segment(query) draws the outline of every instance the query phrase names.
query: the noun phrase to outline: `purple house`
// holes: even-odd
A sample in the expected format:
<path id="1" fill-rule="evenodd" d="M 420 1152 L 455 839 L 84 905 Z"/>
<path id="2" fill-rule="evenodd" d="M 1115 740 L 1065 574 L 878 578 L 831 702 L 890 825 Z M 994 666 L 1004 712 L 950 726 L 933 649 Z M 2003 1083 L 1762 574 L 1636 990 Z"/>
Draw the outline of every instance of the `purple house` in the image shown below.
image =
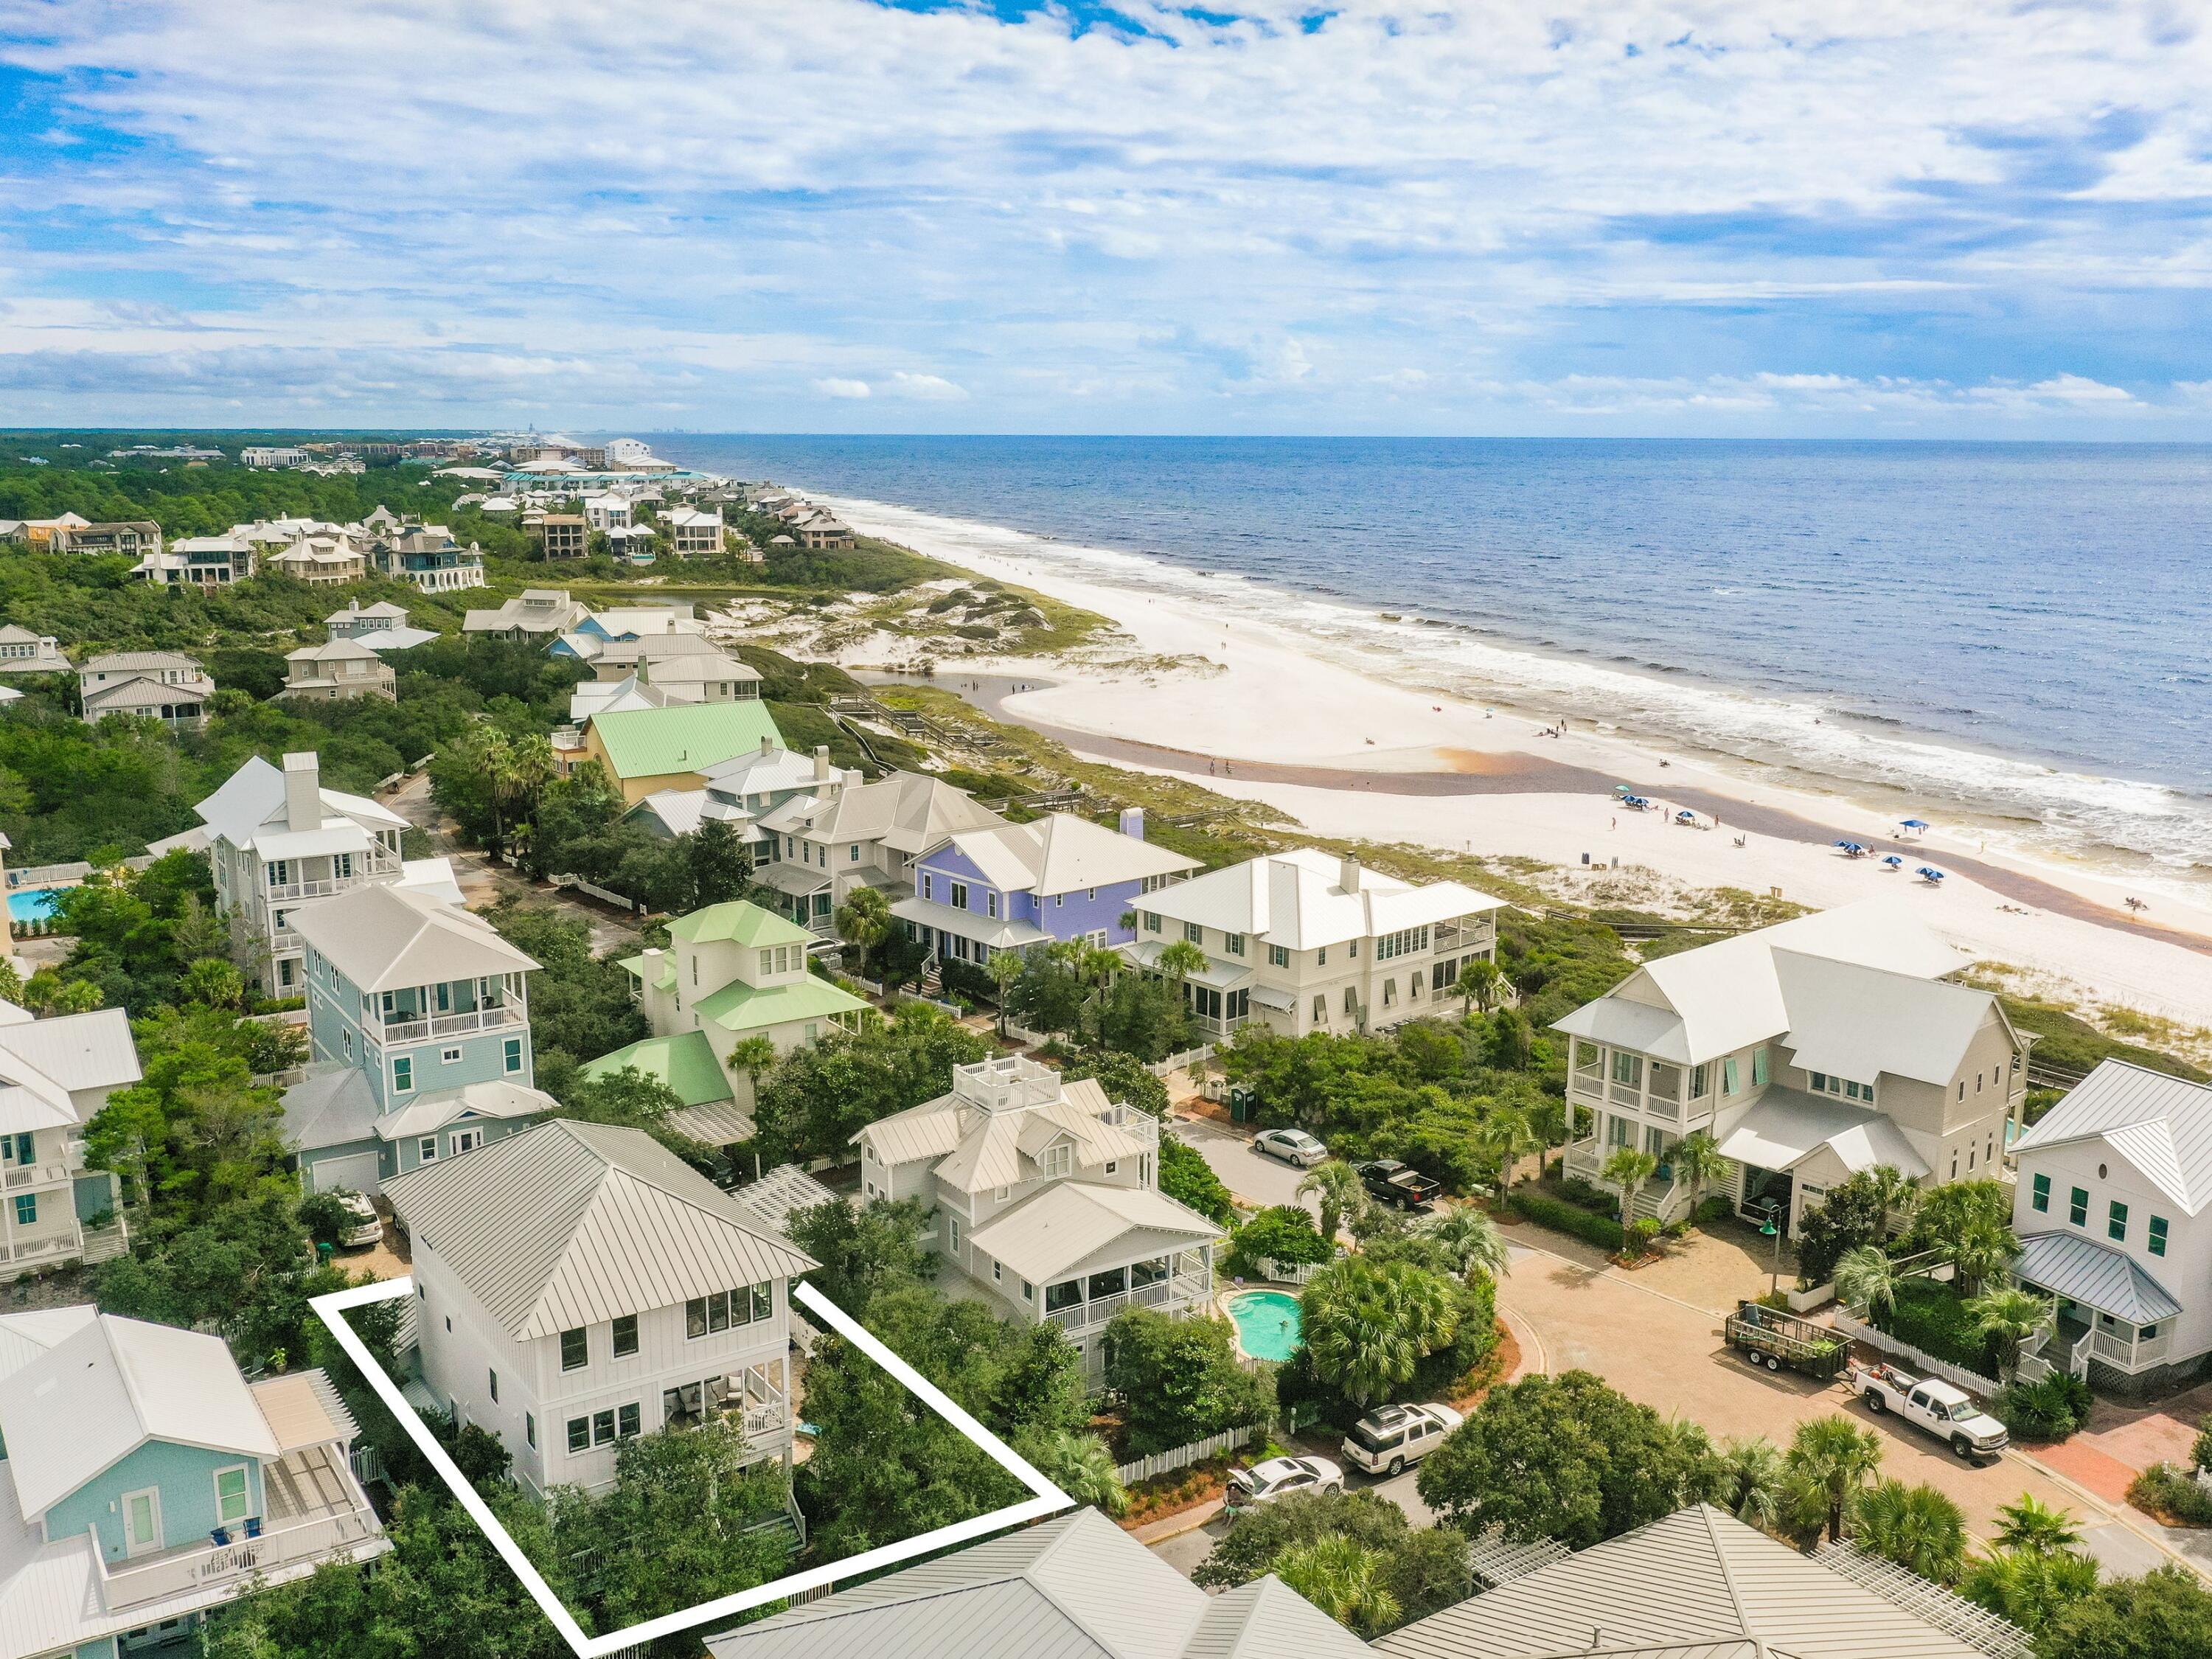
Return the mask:
<path id="1" fill-rule="evenodd" d="M 1146 842 L 1141 808 L 1123 811 L 1118 832 L 1070 814 L 1055 813 L 1033 822 L 954 834 L 917 858 L 913 869 L 914 894 L 892 904 L 893 914 L 931 954 L 981 964 L 998 950 L 1024 951 L 1062 941 L 1085 939 L 1102 946 L 1127 942 L 1135 935 L 1121 919 L 1136 909 L 1139 899 L 1200 869 L 1200 861 Z"/>

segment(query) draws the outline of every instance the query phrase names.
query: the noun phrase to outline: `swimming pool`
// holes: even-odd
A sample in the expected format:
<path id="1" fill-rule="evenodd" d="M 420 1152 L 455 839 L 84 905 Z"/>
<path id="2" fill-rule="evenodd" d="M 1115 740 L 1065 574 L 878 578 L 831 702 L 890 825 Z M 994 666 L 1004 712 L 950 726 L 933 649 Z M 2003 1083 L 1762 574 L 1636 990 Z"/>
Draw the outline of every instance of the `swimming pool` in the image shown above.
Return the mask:
<path id="1" fill-rule="evenodd" d="M 1253 1291 L 1237 1293 L 1227 1298 L 1226 1310 L 1237 1329 L 1239 1347 L 1250 1358 L 1284 1363 L 1293 1357 L 1302 1345 L 1300 1303 L 1297 1297 L 1278 1291 Z"/>
<path id="2" fill-rule="evenodd" d="M 59 890 L 48 888 L 15 889 L 8 893 L 9 913 L 11 921 L 20 922 L 44 920 L 52 915 L 56 909 L 56 896 Z"/>

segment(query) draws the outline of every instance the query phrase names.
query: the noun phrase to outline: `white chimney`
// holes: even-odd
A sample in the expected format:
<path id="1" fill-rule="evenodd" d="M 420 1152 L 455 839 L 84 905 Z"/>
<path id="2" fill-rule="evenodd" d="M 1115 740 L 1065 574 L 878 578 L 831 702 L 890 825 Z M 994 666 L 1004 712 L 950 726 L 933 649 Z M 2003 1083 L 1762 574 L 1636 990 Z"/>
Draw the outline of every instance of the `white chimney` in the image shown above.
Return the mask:
<path id="1" fill-rule="evenodd" d="M 1141 806 L 1123 808 L 1119 814 L 1119 830 L 1121 834 L 1141 842 L 1146 839 L 1145 811 Z"/>
<path id="2" fill-rule="evenodd" d="M 322 806 L 320 799 L 318 755 L 311 751 L 283 755 L 284 797 L 287 829 L 294 832 L 317 830 L 322 827 Z"/>
<path id="3" fill-rule="evenodd" d="M 1363 870 L 1358 860 L 1345 855 L 1340 860 L 1340 890 L 1348 895 L 1356 895 L 1359 892 Z"/>
<path id="4" fill-rule="evenodd" d="M 760 751 L 763 757 L 771 757 L 775 751 L 776 746 L 775 739 L 771 737 L 763 735 L 761 740 Z"/>
<path id="5" fill-rule="evenodd" d="M 814 779 L 818 781 L 828 781 L 831 776 L 831 771 L 829 749 L 827 745 L 817 745 L 814 751 Z"/>

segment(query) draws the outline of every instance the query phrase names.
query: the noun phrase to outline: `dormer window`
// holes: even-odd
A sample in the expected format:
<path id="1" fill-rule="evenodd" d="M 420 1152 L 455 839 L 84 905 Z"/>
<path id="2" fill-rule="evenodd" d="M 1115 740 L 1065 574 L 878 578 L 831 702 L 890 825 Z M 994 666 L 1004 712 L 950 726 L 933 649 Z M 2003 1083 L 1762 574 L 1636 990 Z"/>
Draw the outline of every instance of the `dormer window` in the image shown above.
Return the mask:
<path id="1" fill-rule="evenodd" d="M 1046 1179 L 1065 1178 L 1072 1172 L 1073 1148 L 1068 1143 L 1061 1142 L 1046 1148 L 1040 1165 Z"/>

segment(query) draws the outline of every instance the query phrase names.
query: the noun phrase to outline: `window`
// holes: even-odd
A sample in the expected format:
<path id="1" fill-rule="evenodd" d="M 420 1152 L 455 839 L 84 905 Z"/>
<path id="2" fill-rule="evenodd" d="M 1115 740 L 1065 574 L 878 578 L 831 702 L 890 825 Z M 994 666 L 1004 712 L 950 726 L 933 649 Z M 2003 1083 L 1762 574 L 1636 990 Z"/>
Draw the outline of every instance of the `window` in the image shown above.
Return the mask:
<path id="1" fill-rule="evenodd" d="M 921 896 L 926 900 L 933 899 L 933 873 L 926 872 L 922 875 L 922 889 Z"/>
<path id="2" fill-rule="evenodd" d="M 1385 960 L 1427 950 L 1430 940 L 1430 930 L 1425 925 L 1419 927 L 1401 930 L 1378 937 L 1376 943 L 1376 959 Z M 1356 941 L 1352 947 L 1356 955 Z"/>
<path id="3" fill-rule="evenodd" d="M 994 1259 L 991 1264 L 991 1275 L 994 1282 L 1001 1282 L 1003 1278 L 1002 1264 Z"/>
<path id="4" fill-rule="evenodd" d="M 948 1249 L 957 1253 L 960 1247 L 960 1220 L 958 1217 L 948 1214 L 946 1218 Z"/>
<path id="5" fill-rule="evenodd" d="M 987 912 L 989 917 L 995 918 L 999 916 L 1000 895 L 996 890 L 986 890 Z"/>
<path id="6" fill-rule="evenodd" d="M 848 862 L 858 862 L 860 855 L 860 849 L 859 844 L 855 843 L 848 845 Z"/>
<path id="7" fill-rule="evenodd" d="M 1203 945 L 1204 930 L 1199 924 L 1187 921 L 1184 925 L 1184 936 L 1186 940 L 1191 944 Z"/>
<path id="8" fill-rule="evenodd" d="M 629 1438 L 639 1437 L 641 1430 L 641 1412 L 639 1403 L 632 1402 L 617 1407 L 617 1435 L 618 1438 Z"/>
<path id="9" fill-rule="evenodd" d="M 1270 944 L 1268 947 L 1268 960 L 1271 966 L 1279 968 L 1287 968 L 1289 962 L 1289 953 L 1286 947 Z"/>
<path id="10" fill-rule="evenodd" d="M 537 1447 L 537 1433 L 534 1415 L 526 1412 L 526 1437 L 528 1446 L 533 1449 Z"/>
<path id="11" fill-rule="evenodd" d="M 426 1164 L 435 1160 L 438 1155 L 437 1140 L 434 1136 L 420 1138 L 417 1146 L 418 1162 Z"/>
<path id="12" fill-rule="evenodd" d="M 459 1062 L 463 1057 L 463 1049 L 459 1047 L 447 1047 L 441 1050 L 441 1063 L 448 1065 Z"/>
<path id="13" fill-rule="evenodd" d="M 1316 1024 L 1325 1024 L 1328 1018 L 1328 1009 L 1325 997 L 1318 995 L 1314 998 L 1313 1020 Z"/>
<path id="14" fill-rule="evenodd" d="M 639 1351 L 638 1317 L 633 1314 L 617 1316 L 612 1322 L 612 1352 L 616 1358 L 633 1356 Z"/>
<path id="15" fill-rule="evenodd" d="M 1753 1051 L 1753 1082 L 1754 1086 L 1765 1085 L 1769 1080 L 1768 1050 L 1763 1046 Z"/>
<path id="16" fill-rule="evenodd" d="M 1242 957 L 1245 951 L 1245 935 L 1236 933 L 1224 933 L 1224 947 L 1229 954 Z"/>
<path id="17" fill-rule="evenodd" d="M 592 1418 L 592 1443 L 596 1446 L 610 1443 L 616 1437 L 616 1413 L 611 1408 L 593 1413 Z"/>
<path id="18" fill-rule="evenodd" d="M 499 1401 L 499 1382 L 495 1369 L 488 1369 L 488 1373 L 490 1397 L 495 1403 Z"/>
<path id="19" fill-rule="evenodd" d="M 38 1194 L 17 1195 L 14 1201 L 15 1224 L 19 1226 L 34 1225 L 38 1218 Z"/>
<path id="20" fill-rule="evenodd" d="M 1316 962 L 1317 965 L 1326 965 L 1328 959 L 1328 951 L 1326 945 L 1316 948 Z"/>
<path id="21" fill-rule="evenodd" d="M 503 1046 L 505 1071 L 509 1073 L 520 1073 L 523 1068 L 523 1039 L 519 1036 L 506 1038 Z"/>
<path id="22" fill-rule="evenodd" d="M 1347 986 L 1344 991 L 1344 1012 L 1348 1015 L 1356 1015 L 1358 1008 L 1356 987 Z"/>
<path id="23" fill-rule="evenodd" d="M 1109 1160 L 1104 1164 L 1103 1174 L 1110 1177 L 1118 1172 L 1118 1160 Z"/>
<path id="24" fill-rule="evenodd" d="M 219 1523 L 227 1526 L 246 1520 L 251 1506 L 248 1475 L 245 1465 L 219 1469 L 214 1475 L 216 1503 L 216 1517 Z"/>
<path id="25" fill-rule="evenodd" d="M 2169 1224 L 2166 1218 L 2153 1215 L 2148 1220 L 2148 1249 L 2151 1255 L 2161 1257 L 2166 1256 Z"/>
<path id="26" fill-rule="evenodd" d="M 1732 1057 L 1723 1061 L 1723 1091 L 1724 1095 L 1732 1095 L 1739 1091 L 1741 1087 L 1739 1062 Z"/>
<path id="27" fill-rule="evenodd" d="M 484 1135 L 483 1129 L 467 1129 L 455 1132 L 449 1136 L 449 1151 L 454 1157 L 483 1145 Z"/>
<path id="28" fill-rule="evenodd" d="M 2069 1217 L 2070 1224 L 2076 1226 L 2086 1226 L 2088 1209 L 2088 1195 L 2086 1189 L 2077 1187 L 2070 1188 Z"/>
<path id="29" fill-rule="evenodd" d="M 1613 1081 L 1632 1090 L 1639 1089 L 1642 1080 L 1643 1060 L 1641 1056 L 1631 1052 L 1615 1049 L 1613 1054 Z"/>
<path id="30" fill-rule="evenodd" d="M 952 908 L 963 909 L 967 908 L 968 888 L 964 882 L 954 881 L 950 884 L 950 902 Z"/>
<path id="31" fill-rule="evenodd" d="M 562 1331 L 560 1335 L 561 1368 L 564 1372 L 585 1367 L 589 1360 L 587 1332 L 583 1327 Z"/>
<path id="32" fill-rule="evenodd" d="M 1054 894 L 1054 908 L 1064 908 L 1065 894 Z"/>
<path id="33" fill-rule="evenodd" d="M 1397 982 L 1395 978 L 1384 981 L 1382 1001 L 1385 1007 L 1395 1006 L 1397 999 Z"/>
<path id="34" fill-rule="evenodd" d="M 570 1453 L 580 1453 L 588 1449 L 590 1443 L 589 1423 L 586 1417 L 577 1417 L 568 1420 L 566 1429 L 568 1449 Z"/>
<path id="35" fill-rule="evenodd" d="M 1162 931 L 1163 920 L 1158 913 L 1146 911 L 1143 916 L 1144 926 L 1147 932 L 1157 933 Z"/>
<path id="36" fill-rule="evenodd" d="M 1070 1174 L 1072 1167 L 1073 1148 L 1063 1142 L 1046 1148 L 1040 1165 L 1046 1178 L 1063 1178 Z"/>
<path id="37" fill-rule="evenodd" d="M 34 1137 L 30 1133 L 21 1133 L 11 1137 L 0 1136 L 0 1163 L 10 1162 L 27 1166 L 36 1162 Z"/>
<path id="38" fill-rule="evenodd" d="M 2048 1174 L 2038 1174 L 2033 1176 L 2032 1185 L 2032 1203 L 2034 1209 L 2040 1212 L 2047 1212 L 2050 1207 L 2051 1182 Z"/>
<path id="39" fill-rule="evenodd" d="M 413 1085 L 411 1056 L 398 1056 L 392 1061 L 393 1089 L 395 1092 L 402 1094 L 411 1092 Z"/>
<path id="40" fill-rule="evenodd" d="M 2123 1202 L 2113 1200 L 2108 1204 L 2107 1237 L 2115 1241 L 2125 1242 L 2130 1206 Z"/>
<path id="41" fill-rule="evenodd" d="M 690 1299 L 686 1303 L 686 1333 L 688 1340 L 768 1318 L 772 1315 L 774 1304 L 772 1288 L 763 1284 Z"/>

